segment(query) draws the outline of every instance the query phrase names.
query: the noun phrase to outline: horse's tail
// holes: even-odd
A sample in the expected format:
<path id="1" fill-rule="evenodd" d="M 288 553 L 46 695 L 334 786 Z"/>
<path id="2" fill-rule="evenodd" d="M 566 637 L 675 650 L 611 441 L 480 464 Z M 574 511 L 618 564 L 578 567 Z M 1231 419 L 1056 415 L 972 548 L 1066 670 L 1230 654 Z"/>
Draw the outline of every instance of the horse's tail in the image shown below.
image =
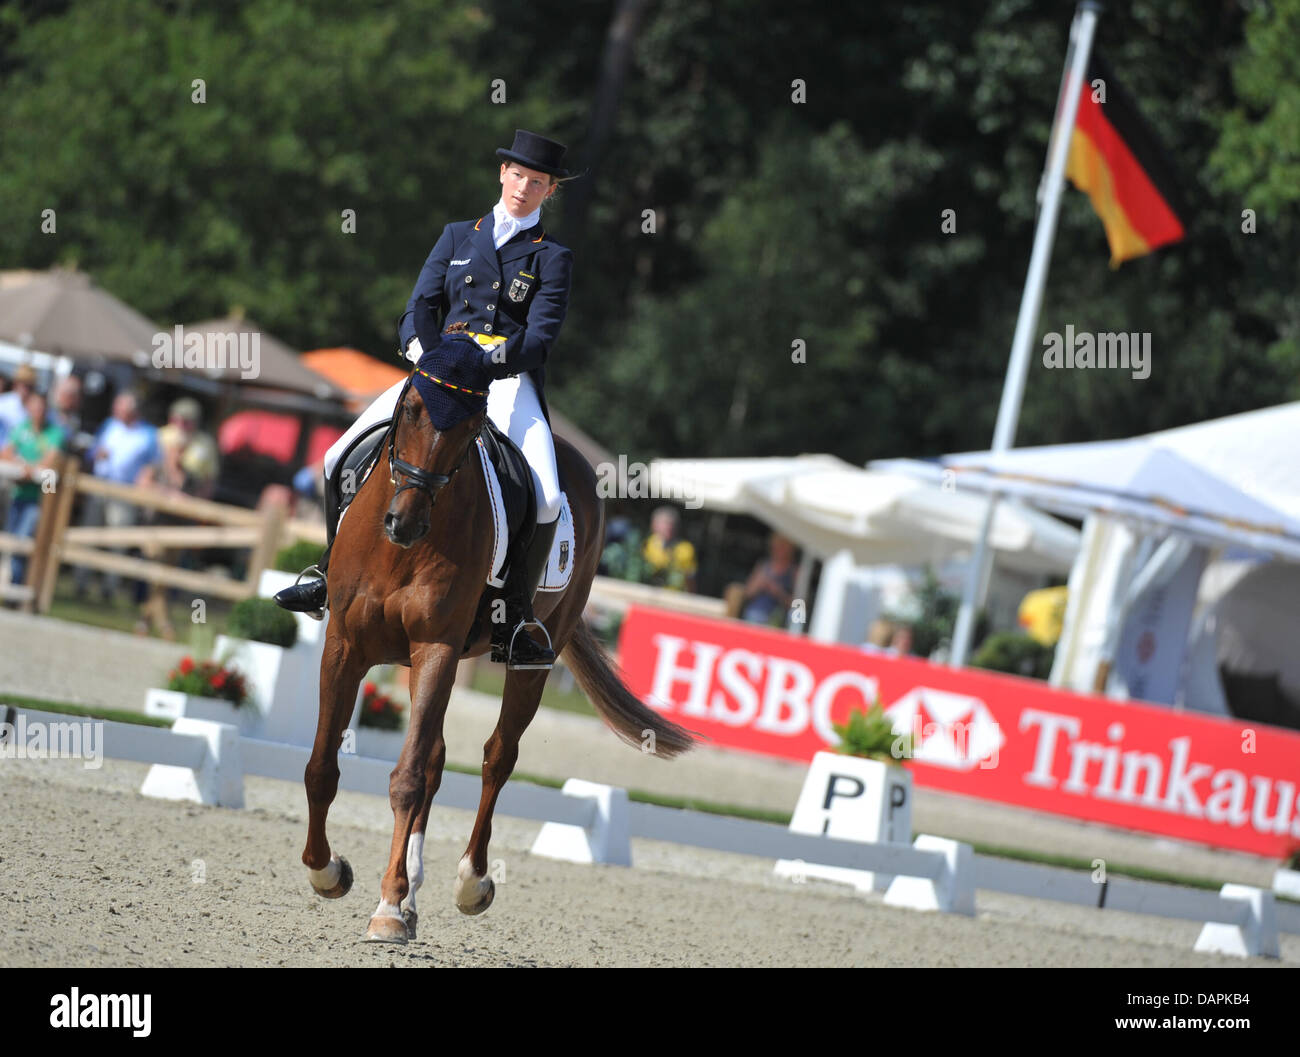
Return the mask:
<path id="1" fill-rule="evenodd" d="M 579 684 L 606 723 L 622 740 L 648 753 L 664 758 L 672 758 L 690 749 L 695 743 L 690 732 L 665 718 L 642 702 L 627 688 L 618 669 L 585 620 L 580 619 L 564 651 L 565 661 Z"/>

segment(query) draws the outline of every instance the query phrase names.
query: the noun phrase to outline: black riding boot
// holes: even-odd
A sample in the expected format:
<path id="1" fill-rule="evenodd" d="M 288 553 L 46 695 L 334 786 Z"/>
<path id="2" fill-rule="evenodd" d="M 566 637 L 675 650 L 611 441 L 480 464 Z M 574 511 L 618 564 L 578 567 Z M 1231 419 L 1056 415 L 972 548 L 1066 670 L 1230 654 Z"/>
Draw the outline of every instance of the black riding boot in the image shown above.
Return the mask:
<path id="1" fill-rule="evenodd" d="M 493 624 L 491 660 L 498 663 L 506 663 L 509 669 L 550 669 L 557 658 L 549 643 L 549 635 L 542 624 L 533 617 L 532 600 L 544 572 L 559 519 L 536 526 L 522 563 L 515 561 L 507 578 L 506 621 Z M 539 644 L 525 629 L 529 625 L 539 628 L 546 637 L 546 645 Z"/>
<path id="2" fill-rule="evenodd" d="M 274 596 L 275 602 L 283 608 L 292 612 L 302 612 L 317 620 L 322 620 L 328 603 L 326 571 L 340 513 L 341 497 L 336 482 L 326 480 L 324 501 L 327 533 L 327 545 L 319 561 L 299 574 L 299 581 L 314 570 L 319 577 L 283 589 Z"/>

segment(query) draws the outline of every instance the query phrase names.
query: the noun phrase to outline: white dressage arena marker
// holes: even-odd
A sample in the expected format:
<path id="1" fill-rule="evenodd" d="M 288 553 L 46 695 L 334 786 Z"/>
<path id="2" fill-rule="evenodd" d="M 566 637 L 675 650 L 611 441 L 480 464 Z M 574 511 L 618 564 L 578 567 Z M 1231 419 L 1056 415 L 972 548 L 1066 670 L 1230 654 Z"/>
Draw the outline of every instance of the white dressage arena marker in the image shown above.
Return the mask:
<path id="1" fill-rule="evenodd" d="M 1229 883 L 1223 885 L 1220 891 L 1220 898 L 1238 903 L 1246 910 L 1246 918 L 1242 924 L 1227 924 L 1213 921 L 1205 924 L 1194 946 L 1196 952 L 1225 954 L 1239 957 L 1260 956 L 1276 958 L 1280 956 L 1278 932 L 1276 926 L 1274 897 L 1272 892 L 1250 886 Z"/>
<path id="2" fill-rule="evenodd" d="M 243 779 L 238 728 L 232 725 L 185 717 L 180 717 L 172 726 L 172 733 L 202 738 L 206 744 L 199 765 L 195 768 L 156 764 L 152 766 L 141 788 L 142 795 L 172 800 L 184 800 L 223 807 L 240 808 L 244 806 Z"/>
<path id="3" fill-rule="evenodd" d="M 825 751 L 814 754 L 789 826 L 791 832 L 868 843 L 892 842 L 905 844 L 911 841 L 911 774 L 904 768 L 869 759 Z M 811 877 L 852 885 L 859 891 L 886 890 L 893 877 L 876 872 L 782 859 L 775 864 L 775 875 L 799 881 Z"/>
<path id="4" fill-rule="evenodd" d="M 561 790 L 567 796 L 589 800 L 593 807 L 592 819 L 587 826 L 550 822 L 545 823 L 531 848 L 531 854 L 578 863 L 606 863 L 631 866 L 628 805 L 627 790 L 577 779 L 568 779 Z"/>
<path id="5" fill-rule="evenodd" d="M 969 844 L 923 834 L 912 843 L 917 850 L 940 852 L 945 856 L 944 870 L 935 880 L 921 878 L 897 876 L 890 885 L 882 901 L 889 905 L 921 910 L 949 912 L 975 916 L 975 886 L 973 850 Z"/>

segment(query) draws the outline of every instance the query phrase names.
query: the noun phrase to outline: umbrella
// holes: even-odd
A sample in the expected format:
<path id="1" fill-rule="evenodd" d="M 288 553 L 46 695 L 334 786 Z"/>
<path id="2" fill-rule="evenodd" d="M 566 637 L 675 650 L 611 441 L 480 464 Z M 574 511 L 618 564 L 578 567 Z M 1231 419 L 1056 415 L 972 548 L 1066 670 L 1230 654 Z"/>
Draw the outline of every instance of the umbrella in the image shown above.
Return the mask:
<path id="1" fill-rule="evenodd" d="M 82 360 L 121 361 L 140 367 L 149 365 L 155 338 L 162 328 L 98 286 L 85 273 L 56 269 L 48 272 L 6 273 L 6 281 L 0 284 L 0 338 L 29 348 Z"/>
<path id="2" fill-rule="evenodd" d="M 254 358 L 256 374 L 246 377 L 238 355 L 227 355 L 223 366 L 204 367 L 202 374 L 219 381 L 280 389 L 313 396 L 321 400 L 344 400 L 346 393 L 328 379 L 301 362 L 297 353 L 282 342 L 264 331 L 253 321 L 240 317 L 223 318 L 184 325 L 184 334 L 202 334 L 210 345 L 220 341 L 226 349 L 236 346 L 256 354 Z"/>
<path id="3" fill-rule="evenodd" d="M 397 382 L 404 380 L 408 372 L 395 362 L 385 362 L 353 348 L 333 348 L 304 352 L 298 361 L 312 371 L 320 375 L 347 395 L 349 409 L 359 413 L 375 398 Z"/>
<path id="4" fill-rule="evenodd" d="M 659 495 L 681 496 L 715 509 L 747 513 L 759 518 L 823 560 L 846 548 L 858 564 L 918 564 L 937 561 L 968 550 L 980 531 L 985 502 L 903 475 L 864 470 L 827 454 L 765 459 L 654 460 L 650 475 Z M 1054 518 L 1009 504 L 998 510 L 991 541 L 1008 565 L 1034 572 L 1068 570 L 1078 550 L 1078 533 Z"/>

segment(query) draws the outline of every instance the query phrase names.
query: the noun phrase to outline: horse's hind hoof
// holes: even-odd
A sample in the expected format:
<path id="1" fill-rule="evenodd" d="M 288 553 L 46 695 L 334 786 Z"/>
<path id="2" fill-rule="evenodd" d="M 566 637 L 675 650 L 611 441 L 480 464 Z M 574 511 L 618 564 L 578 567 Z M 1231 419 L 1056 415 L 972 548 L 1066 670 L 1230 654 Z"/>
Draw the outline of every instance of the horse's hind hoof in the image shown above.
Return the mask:
<path id="1" fill-rule="evenodd" d="M 353 882 L 353 871 L 348 861 L 340 856 L 335 856 L 323 871 L 309 871 L 309 878 L 315 892 L 322 897 L 328 899 L 338 899 L 350 892 Z M 332 884 L 327 883 L 336 870 L 337 863 L 337 875 Z M 325 888 L 317 884 L 318 879 L 325 883 Z"/>
<path id="2" fill-rule="evenodd" d="M 403 910 L 402 914 L 403 920 L 406 926 L 409 940 L 414 941 L 417 937 L 418 913 L 408 908 Z"/>
<path id="3" fill-rule="evenodd" d="M 384 915 L 371 917 L 365 938 L 365 942 L 379 942 L 401 944 L 406 944 L 409 938 L 407 925 L 402 918 Z"/>

